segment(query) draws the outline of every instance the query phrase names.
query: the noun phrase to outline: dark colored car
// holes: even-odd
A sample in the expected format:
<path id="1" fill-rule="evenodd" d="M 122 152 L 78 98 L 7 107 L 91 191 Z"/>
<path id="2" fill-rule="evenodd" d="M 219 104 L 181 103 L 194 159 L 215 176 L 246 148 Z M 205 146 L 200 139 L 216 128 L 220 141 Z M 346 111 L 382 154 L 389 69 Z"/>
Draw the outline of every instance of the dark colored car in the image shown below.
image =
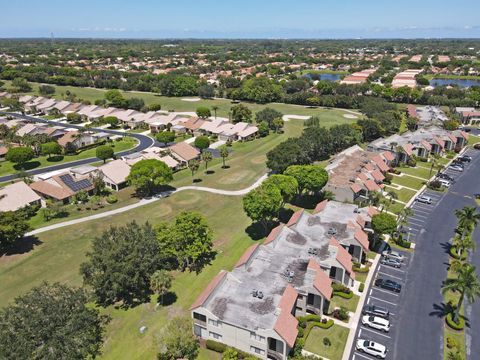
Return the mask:
<path id="1" fill-rule="evenodd" d="M 459 157 L 456 159 L 462 162 L 471 162 L 472 158 L 470 156 L 464 155 Z"/>
<path id="2" fill-rule="evenodd" d="M 401 285 L 398 283 L 392 280 L 379 278 L 375 282 L 375 286 L 391 291 L 398 293 L 400 293 L 401 289 Z"/>
<path id="3" fill-rule="evenodd" d="M 480 150 L 480 143 L 478 143 L 474 145 L 474 149 Z"/>
<path id="4" fill-rule="evenodd" d="M 378 316 L 388 320 L 390 315 L 390 313 L 388 309 L 382 307 L 371 305 L 367 305 L 363 307 L 362 311 L 362 315 Z"/>
<path id="5" fill-rule="evenodd" d="M 452 161 L 452 165 L 457 166 L 459 166 L 463 168 L 465 167 L 465 164 L 461 161 L 457 159 L 457 161 L 456 159 L 453 163 Z"/>
<path id="6" fill-rule="evenodd" d="M 455 181 L 453 180 L 455 179 L 451 176 L 447 174 L 441 173 L 439 175 L 438 173 L 438 178 L 450 181 L 451 182 Z"/>

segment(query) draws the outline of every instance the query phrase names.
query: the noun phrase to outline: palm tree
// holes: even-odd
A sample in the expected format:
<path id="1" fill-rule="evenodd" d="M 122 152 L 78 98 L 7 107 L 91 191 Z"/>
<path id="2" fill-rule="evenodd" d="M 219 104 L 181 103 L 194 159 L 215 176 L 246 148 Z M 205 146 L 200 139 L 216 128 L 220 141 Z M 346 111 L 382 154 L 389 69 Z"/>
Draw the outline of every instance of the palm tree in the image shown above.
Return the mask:
<path id="1" fill-rule="evenodd" d="M 193 177 L 195 173 L 198 169 L 200 165 L 199 161 L 195 159 L 188 161 L 188 167 L 191 171 L 192 175 L 192 181 L 194 180 Z"/>
<path id="2" fill-rule="evenodd" d="M 169 272 L 165 270 L 157 270 L 151 275 L 150 280 L 150 288 L 154 293 L 158 294 L 161 299 L 161 303 L 163 306 L 163 298 L 165 294 L 167 294 L 171 287 L 173 278 Z"/>
<path id="3" fill-rule="evenodd" d="M 229 152 L 227 146 L 223 145 L 219 148 L 220 153 L 220 157 L 221 155 L 223 161 L 223 165 L 222 168 L 224 168 L 226 167 L 225 162 L 226 158 L 229 156 Z"/>
<path id="4" fill-rule="evenodd" d="M 398 222 L 402 227 L 408 225 L 408 218 L 414 215 L 414 213 L 413 209 L 408 207 L 409 208 L 404 208 L 400 213 L 398 217 Z"/>
<path id="5" fill-rule="evenodd" d="M 468 253 L 471 250 L 475 250 L 476 246 L 476 244 L 474 240 L 473 242 L 471 235 L 470 235 L 463 237 L 459 236 L 458 235 L 454 241 L 454 245 L 457 250 L 458 255 L 460 258 L 464 251 Z"/>
<path id="6" fill-rule="evenodd" d="M 217 117 L 217 110 L 219 110 L 219 107 L 215 105 L 214 105 L 211 107 L 214 112 L 214 116 L 216 120 Z"/>
<path id="7" fill-rule="evenodd" d="M 368 192 L 368 204 L 372 206 L 378 206 L 382 197 L 381 193 L 376 191 L 372 191 Z"/>
<path id="8" fill-rule="evenodd" d="M 465 206 L 461 209 L 456 209 L 455 214 L 458 220 L 458 230 L 461 230 L 461 237 L 464 238 L 468 233 L 473 231 L 473 230 L 477 225 L 480 220 L 480 215 L 477 211 L 476 207 Z"/>
<path id="9" fill-rule="evenodd" d="M 450 278 L 446 280 L 444 285 L 442 288 L 442 293 L 447 293 L 448 291 L 459 292 L 460 294 L 456 308 L 454 312 L 454 322 L 458 324 L 459 322 L 460 311 L 465 297 L 469 303 L 473 303 L 480 294 L 480 283 L 477 276 L 474 265 L 469 264 L 464 264 L 466 265 L 459 269 L 457 278 Z"/>
<path id="10" fill-rule="evenodd" d="M 204 151 L 202 154 L 202 160 L 204 161 L 205 165 L 205 170 L 206 172 L 208 168 L 208 164 L 211 160 L 212 162 L 213 157 L 212 153 L 209 151 Z"/>

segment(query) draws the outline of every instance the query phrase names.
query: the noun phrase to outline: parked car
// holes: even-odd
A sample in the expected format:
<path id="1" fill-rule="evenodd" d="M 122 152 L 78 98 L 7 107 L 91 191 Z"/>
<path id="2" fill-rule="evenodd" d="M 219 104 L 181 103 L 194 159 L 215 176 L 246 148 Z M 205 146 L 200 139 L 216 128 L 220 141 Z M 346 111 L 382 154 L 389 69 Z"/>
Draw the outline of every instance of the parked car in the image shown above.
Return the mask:
<path id="1" fill-rule="evenodd" d="M 362 339 L 358 339 L 356 345 L 356 350 L 363 352 L 370 355 L 381 359 L 385 359 L 386 358 L 387 350 L 385 346 L 379 343 L 374 342 L 369 340 Z"/>
<path id="2" fill-rule="evenodd" d="M 404 255 L 403 255 L 396 251 L 393 251 L 390 249 L 382 252 L 382 256 L 386 258 L 388 258 L 396 260 L 400 262 L 403 262 L 405 258 Z"/>
<path id="3" fill-rule="evenodd" d="M 393 267 L 398 268 L 400 268 L 402 264 L 401 263 L 401 262 L 394 258 L 387 255 L 387 256 L 381 258 L 380 263 L 384 265 Z"/>
<path id="4" fill-rule="evenodd" d="M 432 204 L 432 200 L 431 197 L 425 196 L 426 195 L 421 195 L 416 198 L 417 203 L 418 202 L 428 204 Z"/>
<path id="5" fill-rule="evenodd" d="M 472 160 L 471 156 L 465 155 L 463 155 L 459 157 L 456 159 L 462 162 L 471 162 Z"/>
<path id="6" fill-rule="evenodd" d="M 447 180 L 451 182 L 454 182 L 454 178 L 451 176 L 447 174 L 443 173 L 439 173 L 437 176 L 438 178 Z"/>
<path id="7" fill-rule="evenodd" d="M 399 293 L 401 292 L 401 285 L 398 283 L 394 281 L 389 279 L 384 279 L 380 278 L 375 281 L 375 286 L 394 292 Z"/>
<path id="8" fill-rule="evenodd" d="M 463 169 L 465 168 L 465 164 L 462 162 L 458 160 L 456 160 L 452 162 L 452 166 L 458 166 L 462 168 Z"/>
<path id="9" fill-rule="evenodd" d="M 390 322 L 387 320 L 383 318 L 369 315 L 364 315 L 366 316 L 363 316 L 361 321 L 362 325 L 370 327 L 374 329 L 380 330 L 384 332 L 389 332 L 390 328 Z"/>
<path id="10" fill-rule="evenodd" d="M 388 309 L 381 307 L 373 305 L 367 305 L 363 307 L 362 311 L 362 315 L 369 315 L 378 316 L 387 319 L 389 319 L 390 315 L 390 313 Z"/>
<path id="11" fill-rule="evenodd" d="M 443 187 L 448 188 L 449 188 L 451 184 L 448 180 L 442 179 L 438 179 L 438 181 Z"/>
<path id="12" fill-rule="evenodd" d="M 474 149 L 479 150 L 480 150 L 480 143 L 478 143 L 474 145 Z"/>
<path id="13" fill-rule="evenodd" d="M 456 165 L 451 165 L 450 164 L 449 169 L 453 171 L 463 172 L 464 168 L 463 170 L 463 167 Z"/>

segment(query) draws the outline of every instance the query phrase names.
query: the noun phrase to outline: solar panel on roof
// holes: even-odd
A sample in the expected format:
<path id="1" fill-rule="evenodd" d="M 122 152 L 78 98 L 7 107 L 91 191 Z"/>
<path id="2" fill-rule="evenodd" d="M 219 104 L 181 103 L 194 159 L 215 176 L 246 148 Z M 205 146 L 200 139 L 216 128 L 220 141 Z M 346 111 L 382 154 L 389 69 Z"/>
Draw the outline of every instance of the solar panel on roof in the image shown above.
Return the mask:
<path id="1" fill-rule="evenodd" d="M 90 187 L 92 185 L 89 179 L 84 179 L 77 181 L 75 181 L 71 175 L 67 174 L 63 175 L 61 175 L 60 178 L 65 184 L 68 187 L 73 191 L 76 192 L 83 190 Z"/>

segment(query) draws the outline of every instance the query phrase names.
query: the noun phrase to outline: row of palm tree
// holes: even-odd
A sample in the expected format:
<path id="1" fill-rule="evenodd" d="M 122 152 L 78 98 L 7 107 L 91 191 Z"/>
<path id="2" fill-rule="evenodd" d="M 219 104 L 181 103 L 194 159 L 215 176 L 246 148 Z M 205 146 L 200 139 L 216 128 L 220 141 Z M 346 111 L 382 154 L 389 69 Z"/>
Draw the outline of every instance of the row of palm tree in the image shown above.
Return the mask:
<path id="1" fill-rule="evenodd" d="M 451 262 L 451 270 L 455 273 L 456 277 L 448 278 L 445 282 L 442 291 L 444 294 L 450 291 L 457 292 L 459 296 L 457 304 L 453 314 L 453 319 L 455 323 L 459 324 L 461 308 L 465 299 L 472 304 L 480 295 L 480 281 L 476 272 L 476 268 L 468 262 L 468 255 L 476 249 L 476 245 L 472 238 L 473 232 L 480 220 L 480 213 L 477 212 L 477 208 L 465 206 L 464 208 L 456 210 L 455 214 L 458 220 L 458 225 L 456 231 L 456 235 L 453 246 L 455 246 L 459 255 L 458 259 Z"/>

